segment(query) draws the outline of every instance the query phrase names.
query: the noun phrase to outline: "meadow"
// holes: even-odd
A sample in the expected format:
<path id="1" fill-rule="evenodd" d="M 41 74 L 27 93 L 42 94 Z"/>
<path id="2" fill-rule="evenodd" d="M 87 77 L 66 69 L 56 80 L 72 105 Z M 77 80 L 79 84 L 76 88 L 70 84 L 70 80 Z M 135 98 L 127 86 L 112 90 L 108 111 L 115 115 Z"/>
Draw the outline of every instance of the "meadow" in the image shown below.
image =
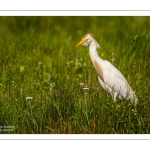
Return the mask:
<path id="1" fill-rule="evenodd" d="M 3 134 L 150 134 L 150 17 L 144 17 L 140 16 L 132 17 L 100 17 L 96 16 L 78 17 L 73 16 L 69 17 L 58 16 L 36 17 L 1 17 L 0 18 L 0 133 Z M 76 48 L 76 45 L 86 33 L 90 33 L 94 34 L 96 39 L 101 46 L 98 50 L 99 56 L 109 61 L 120 70 L 127 80 L 137 96 L 139 100 L 137 107 L 133 106 L 130 101 L 118 100 L 114 103 L 111 96 L 102 89 L 98 81 L 96 73 L 90 59 L 88 48 L 83 46 Z"/>

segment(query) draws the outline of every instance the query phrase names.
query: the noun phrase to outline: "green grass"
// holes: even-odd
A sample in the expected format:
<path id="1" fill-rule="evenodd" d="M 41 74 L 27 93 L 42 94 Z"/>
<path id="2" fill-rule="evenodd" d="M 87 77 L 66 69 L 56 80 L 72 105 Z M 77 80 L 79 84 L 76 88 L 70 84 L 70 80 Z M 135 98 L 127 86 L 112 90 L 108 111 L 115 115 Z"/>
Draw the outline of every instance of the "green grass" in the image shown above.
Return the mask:
<path id="1" fill-rule="evenodd" d="M 83 133 L 98 134 L 146 134 L 150 133 L 150 34 L 149 30 L 150 22 L 150 17 L 0 17 L 0 123 L 1 129 L 0 133 L 14 133 L 18 134 L 37 133 L 43 134 L 50 133 L 85 134 Z M 100 44 L 101 48 L 97 50 L 102 58 L 110 61 L 122 72 L 135 92 L 139 100 L 137 108 L 133 107 L 130 101 L 121 101 L 119 99 L 115 105 L 110 95 L 105 92 L 100 86 L 98 82 L 97 75 L 92 65 L 87 47 L 82 47 L 76 48 L 76 44 L 81 40 L 82 36 L 88 32 L 93 33 Z M 13 131 L 4 131 L 2 127 L 14 126 Z M 84 87 L 89 87 L 89 90 L 83 90 Z M 80 87 L 80 83 L 84 83 L 84 86 Z M 32 97 L 32 99 L 25 99 L 28 97 Z"/>

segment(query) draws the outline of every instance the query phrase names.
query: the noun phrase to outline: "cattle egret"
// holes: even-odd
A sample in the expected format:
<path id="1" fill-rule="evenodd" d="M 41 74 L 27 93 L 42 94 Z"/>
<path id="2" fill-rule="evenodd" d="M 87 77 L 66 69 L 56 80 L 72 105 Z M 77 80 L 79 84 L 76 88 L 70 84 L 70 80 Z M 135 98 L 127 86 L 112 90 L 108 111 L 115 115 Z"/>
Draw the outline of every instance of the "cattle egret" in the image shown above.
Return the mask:
<path id="1" fill-rule="evenodd" d="M 129 85 L 127 81 L 120 71 L 108 61 L 103 59 L 99 57 L 97 50 L 97 48 L 100 48 L 100 46 L 92 34 L 88 33 L 89 34 L 84 35 L 82 39 L 77 45 L 76 47 L 80 46 L 81 45 L 85 46 L 89 46 L 89 52 L 91 60 L 96 71 L 98 75 L 98 80 L 103 89 L 109 93 L 112 97 L 114 100 L 114 102 L 116 102 L 116 98 L 130 100 L 136 105 L 138 100 L 136 96 L 133 91 Z"/>

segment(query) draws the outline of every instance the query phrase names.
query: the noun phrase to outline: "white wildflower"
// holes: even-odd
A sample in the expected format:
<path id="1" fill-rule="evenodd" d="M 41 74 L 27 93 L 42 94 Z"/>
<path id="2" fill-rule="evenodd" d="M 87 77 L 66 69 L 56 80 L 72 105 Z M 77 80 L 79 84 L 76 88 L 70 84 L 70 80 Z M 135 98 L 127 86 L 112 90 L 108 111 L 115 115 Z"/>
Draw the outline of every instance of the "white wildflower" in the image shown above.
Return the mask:
<path id="1" fill-rule="evenodd" d="M 34 98 L 32 97 L 26 97 L 26 100 L 30 100 Z"/>
<path id="2" fill-rule="evenodd" d="M 83 90 L 89 90 L 89 88 L 83 88 Z"/>
<path id="3" fill-rule="evenodd" d="M 83 87 L 84 83 L 80 83 L 80 87 Z"/>

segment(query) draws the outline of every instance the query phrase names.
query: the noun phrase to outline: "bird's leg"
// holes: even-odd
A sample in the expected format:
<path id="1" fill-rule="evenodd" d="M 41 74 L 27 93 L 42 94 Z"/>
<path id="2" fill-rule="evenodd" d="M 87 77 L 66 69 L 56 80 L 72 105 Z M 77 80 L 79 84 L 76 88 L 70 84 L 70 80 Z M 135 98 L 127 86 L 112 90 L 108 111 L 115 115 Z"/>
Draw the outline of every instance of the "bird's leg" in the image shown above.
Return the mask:
<path id="1" fill-rule="evenodd" d="M 116 100 L 118 93 L 114 92 L 113 98 L 115 103 L 116 103 Z"/>
<path id="2" fill-rule="evenodd" d="M 115 84 L 111 89 L 111 93 L 112 97 L 113 98 L 115 103 L 116 103 L 116 99 L 118 94 L 115 92 L 114 88 Z"/>

